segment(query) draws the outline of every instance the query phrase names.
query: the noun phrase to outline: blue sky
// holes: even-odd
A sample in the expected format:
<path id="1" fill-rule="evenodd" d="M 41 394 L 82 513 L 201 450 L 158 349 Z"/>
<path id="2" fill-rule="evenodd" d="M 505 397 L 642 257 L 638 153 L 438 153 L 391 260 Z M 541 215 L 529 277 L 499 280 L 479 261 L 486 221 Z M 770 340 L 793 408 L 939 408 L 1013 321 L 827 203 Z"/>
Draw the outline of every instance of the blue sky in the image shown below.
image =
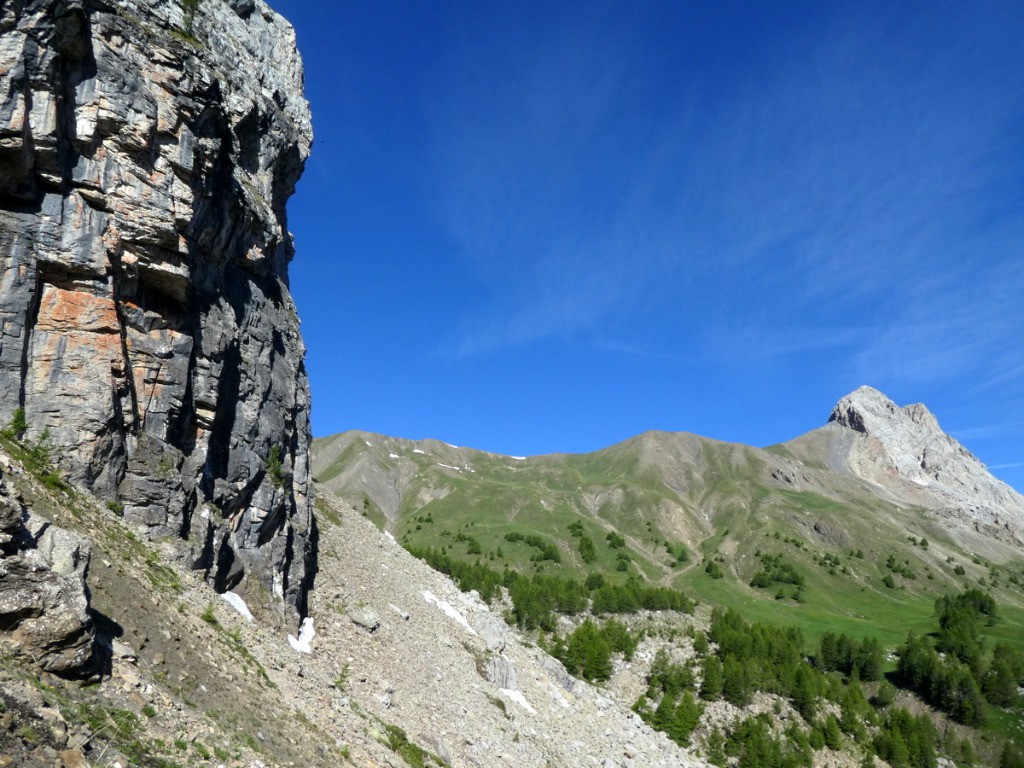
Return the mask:
<path id="1" fill-rule="evenodd" d="M 824 423 L 835 401 L 863 383 L 879 388 L 900 404 L 921 401 L 1001 478 L 1024 490 L 1024 45 L 1024 4 L 1015 1 L 962 3 L 818 2 L 322 2 L 275 0 L 272 5 L 296 25 L 316 134 L 313 154 L 288 212 L 298 251 L 290 271 L 308 348 L 315 435 L 356 428 L 416 439 L 427 437 L 512 455 L 596 450 L 648 429 L 681 430 L 760 446 L 783 441 Z"/>

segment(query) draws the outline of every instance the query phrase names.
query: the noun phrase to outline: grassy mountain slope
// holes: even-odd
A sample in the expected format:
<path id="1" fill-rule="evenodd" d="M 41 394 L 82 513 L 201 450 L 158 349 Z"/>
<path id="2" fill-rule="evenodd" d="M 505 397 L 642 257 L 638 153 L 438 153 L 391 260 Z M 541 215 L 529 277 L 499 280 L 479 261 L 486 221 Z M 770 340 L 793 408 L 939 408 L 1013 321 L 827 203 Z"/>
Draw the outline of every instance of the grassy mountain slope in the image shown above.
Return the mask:
<path id="1" fill-rule="evenodd" d="M 928 631 L 935 597 L 970 585 L 990 588 L 1007 608 L 995 634 L 1017 643 L 1024 632 L 1024 551 L 980 534 L 984 550 L 935 510 L 908 503 L 872 482 L 834 468 L 834 429 L 829 427 L 784 445 L 763 449 L 720 442 L 685 433 L 650 432 L 592 454 L 512 458 L 430 441 L 409 441 L 354 431 L 323 439 L 314 443 L 314 474 L 322 484 L 379 523 L 410 548 L 442 547 L 453 557 L 482 560 L 494 568 L 582 577 L 596 570 L 621 581 L 633 574 L 651 582 L 684 588 L 700 600 L 739 608 L 751 619 L 800 625 L 811 643 L 825 630 L 875 636 L 891 647 L 913 630 Z M 561 562 L 537 559 L 543 550 L 524 541 L 507 541 L 508 534 L 534 535 L 557 548 Z M 777 579 L 767 555 L 796 575 L 802 585 Z M 580 542 L 584 536 L 593 543 L 593 559 L 585 562 Z M 767 564 L 767 586 L 750 585 Z"/>

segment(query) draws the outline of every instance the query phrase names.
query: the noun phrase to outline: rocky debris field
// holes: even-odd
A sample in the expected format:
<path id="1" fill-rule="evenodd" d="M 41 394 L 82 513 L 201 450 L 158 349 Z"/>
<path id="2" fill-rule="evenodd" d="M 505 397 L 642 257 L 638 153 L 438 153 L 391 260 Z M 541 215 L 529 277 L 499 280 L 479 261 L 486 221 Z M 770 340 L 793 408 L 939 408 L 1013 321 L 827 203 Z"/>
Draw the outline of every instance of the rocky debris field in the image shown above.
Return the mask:
<path id="1" fill-rule="evenodd" d="M 604 690 L 571 678 L 560 664 L 508 627 L 500 615 L 409 554 L 345 503 L 322 496 L 320 502 L 320 567 L 303 630 L 281 624 L 269 593 L 264 603 L 248 605 L 232 594 L 217 595 L 199 573 L 172 567 L 173 545 L 147 541 L 90 497 L 72 490 L 45 488 L 14 459 L 2 456 L 7 498 L 67 531 L 88 532 L 92 550 L 87 573 L 90 625 L 96 641 L 91 671 L 70 680 L 45 672 L 18 652 L 20 638 L 5 632 L 0 674 L 0 766 L 120 766 L 262 768 L 274 766 L 590 766 L 686 766 L 703 764 L 642 722 L 623 702 L 638 689 L 637 675 L 624 667 Z"/>
<path id="2" fill-rule="evenodd" d="M 683 766 L 700 764 L 663 735 L 652 730 L 614 696 L 569 676 L 559 663 L 512 631 L 500 616 L 472 594 L 461 593 L 448 578 L 415 559 L 346 504 L 322 495 L 321 564 L 310 610 L 316 632 L 310 656 L 297 660 L 295 677 L 287 681 L 301 697 L 316 697 L 311 717 L 326 732 L 338 732 L 353 756 L 360 756 L 390 723 L 399 724 L 412 742 L 454 766 Z M 354 717 L 370 727 L 351 729 Z"/>

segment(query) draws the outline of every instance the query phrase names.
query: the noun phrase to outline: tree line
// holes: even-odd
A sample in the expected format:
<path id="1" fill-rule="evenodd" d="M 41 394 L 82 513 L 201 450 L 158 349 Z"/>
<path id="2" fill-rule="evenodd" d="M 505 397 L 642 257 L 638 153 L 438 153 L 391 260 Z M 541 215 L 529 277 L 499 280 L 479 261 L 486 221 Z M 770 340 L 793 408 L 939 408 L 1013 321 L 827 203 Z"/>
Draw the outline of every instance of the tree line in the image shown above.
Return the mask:
<path id="1" fill-rule="evenodd" d="M 584 581 L 541 574 L 526 575 L 508 568 L 500 572 L 478 560 L 470 562 L 456 558 L 433 547 L 409 549 L 410 553 L 426 562 L 432 567 L 452 577 L 463 591 L 476 590 L 485 602 L 492 602 L 499 597 L 501 587 L 507 589 L 513 605 L 509 621 L 522 629 L 554 632 L 557 627 L 556 615 L 590 613 L 596 616 L 634 613 L 640 610 L 671 610 L 690 613 L 696 604 L 682 592 L 669 588 L 648 585 L 639 578 L 632 575 L 621 584 L 609 584 L 602 574 L 592 574 Z"/>

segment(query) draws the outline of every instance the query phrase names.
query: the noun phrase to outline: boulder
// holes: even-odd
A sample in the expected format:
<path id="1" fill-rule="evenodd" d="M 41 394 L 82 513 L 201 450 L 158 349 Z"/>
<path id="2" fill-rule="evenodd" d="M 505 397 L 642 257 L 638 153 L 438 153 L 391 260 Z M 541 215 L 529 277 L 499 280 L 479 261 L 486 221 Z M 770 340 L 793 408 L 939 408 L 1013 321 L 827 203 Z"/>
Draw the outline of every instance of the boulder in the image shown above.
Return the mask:
<path id="1" fill-rule="evenodd" d="M 518 690 L 516 673 L 513 664 L 508 658 L 500 655 L 490 655 L 483 664 L 484 677 L 498 688 L 509 690 Z"/>
<path id="2" fill-rule="evenodd" d="M 61 675 L 71 675 L 84 671 L 92 657 L 93 645 L 92 625 L 87 612 L 88 602 L 81 580 L 77 574 L 64 574 L 41 565 L 35 557 L 12 556 L 0 558 L 0 640 L 10 652 L 22 657 L 46 671 Z"/>
<path id="3" fill-rule="evenodd" d="M 380 626 L 380 618 L 376 611 L 366 605 L 355 609 L 349 612 L 349 617 L 352 622 L 372 633 Z"/>

